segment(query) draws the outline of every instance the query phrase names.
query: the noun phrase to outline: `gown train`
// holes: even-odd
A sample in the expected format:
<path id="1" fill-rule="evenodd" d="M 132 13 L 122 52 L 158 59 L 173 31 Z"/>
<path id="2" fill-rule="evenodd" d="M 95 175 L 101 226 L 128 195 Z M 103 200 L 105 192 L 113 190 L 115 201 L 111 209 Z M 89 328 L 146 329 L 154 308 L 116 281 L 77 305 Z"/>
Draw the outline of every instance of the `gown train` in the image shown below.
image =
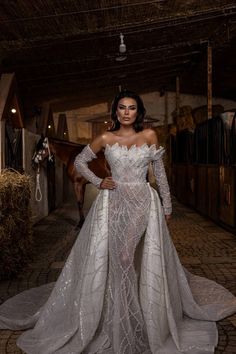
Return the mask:
<path id="1" fill-rule="evenodd" d="M 213 281 L 189 273 L 181 264 L 167 228 L 163 207 L 158 194 L 146 181 L 146 174 L 149 162 L 161 159 L 161 150 L 145 145 L 128 149 L 115 144 L 106 148 L 105 153 L 112 170 L 112 175 L 117 183 L 117 188 L 112 191 L 104 190 L 100 191 L 89 212 L 63 269 L 56 283 L 46 285 L 26 291 L 8 300 L 0 306 L 0 328 L 29 329 L 19 337 L 17 345 L 29 354 L 181 354 L 213 354 L 217 341 L 217 331 L 215 322 L 236 312 L 236 298 L 227 290 Z"/>

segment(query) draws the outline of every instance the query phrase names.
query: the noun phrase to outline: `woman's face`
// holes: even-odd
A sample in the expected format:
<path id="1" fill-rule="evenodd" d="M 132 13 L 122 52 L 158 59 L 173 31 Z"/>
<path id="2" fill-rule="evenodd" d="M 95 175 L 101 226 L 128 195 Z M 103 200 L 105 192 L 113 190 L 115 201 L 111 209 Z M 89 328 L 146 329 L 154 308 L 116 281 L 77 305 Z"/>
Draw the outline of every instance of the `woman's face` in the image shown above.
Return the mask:
<path id="1" fill-rule="evenodd" d="M 131 125 L 135 122 L 137 115 L 138 111 L 137 110 L 137 103 L 135 99 L 127 97 L 120 99 L 117 106 L 117 110 L 116 112 L 118 120 L 119 121 L 121 125 L 127 125 L 125 126 Z"/>

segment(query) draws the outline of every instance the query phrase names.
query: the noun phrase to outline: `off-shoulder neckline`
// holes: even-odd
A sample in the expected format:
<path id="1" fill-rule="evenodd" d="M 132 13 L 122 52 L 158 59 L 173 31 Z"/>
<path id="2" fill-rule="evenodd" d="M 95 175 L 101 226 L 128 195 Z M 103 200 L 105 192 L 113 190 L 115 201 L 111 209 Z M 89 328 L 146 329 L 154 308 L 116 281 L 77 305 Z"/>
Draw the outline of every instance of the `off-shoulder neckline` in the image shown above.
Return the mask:
<path id="1" fill-rule="evenodd" d="M 118 147 L 127 151 L 129 151 L 133 149 L 139 149 L 137 148 L 143 149 L 141 148 L 147 147 L 149 149 L 153 149 L 153 148 L 158 151 L 159 150 L 163 148 L 160 145 L 158 149 L 156 148 L 156 144 L 149 145 L 146 143 L 145 143 L 141 145 L 133 144 L 129 147 L 125 145 L 122 145 L 117 142 L 116 143 L 111 144 L 107 144 L 106 143 L 105 150 L 108 146 L 109 148 Z"/>

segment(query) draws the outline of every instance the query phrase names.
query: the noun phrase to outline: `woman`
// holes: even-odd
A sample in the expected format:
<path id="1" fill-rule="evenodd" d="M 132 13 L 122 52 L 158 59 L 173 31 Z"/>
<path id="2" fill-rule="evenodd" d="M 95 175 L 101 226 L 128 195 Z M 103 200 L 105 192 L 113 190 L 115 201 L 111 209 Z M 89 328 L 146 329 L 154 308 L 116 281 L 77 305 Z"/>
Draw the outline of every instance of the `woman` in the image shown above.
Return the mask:
<path id="1" fill-rule="evenodd" d="M 57 353 L 62 354 L 96 353 L 113 354 L 141 354 L 213 353 L 217 342 L 216 321 L 233 313 L 236 309 L 236 300 L 234 296 L 215 282 L 189 274 L 181 265 L 169 235 L 166 223 L 171 214 L 171 203 L 168 185 L 162 161 L 163 148 L 159 147 L 154 131 L 142 128 L 145 111 L 140 97 L 130 91 L 121 91 L 113 102 L 112 111 L 113 129 L 98 137 L 77 156 L 75 165 L 80 173 L 101 190 L 91 208 L 74 246 L 55 286 L 48 285 L 25 292 L 6 302 L 0 309 L 0 323 L 2 328 L 20 329 L 34 327 L 19 338 L 18 344 L 26 353 L 35 354 Z M 88 164 L 100 149 L 104 149 L 105 156 L 111 168 L 111 176 L 102 180 L 89 171 Z M 162 200 L 162 205 L 157 193 L 146 181 L 147 170 L 151 161 Z M 14 314 L 18 304 L 22 305 Z M 23 301 L 28 306 L 22 307 Z"/>

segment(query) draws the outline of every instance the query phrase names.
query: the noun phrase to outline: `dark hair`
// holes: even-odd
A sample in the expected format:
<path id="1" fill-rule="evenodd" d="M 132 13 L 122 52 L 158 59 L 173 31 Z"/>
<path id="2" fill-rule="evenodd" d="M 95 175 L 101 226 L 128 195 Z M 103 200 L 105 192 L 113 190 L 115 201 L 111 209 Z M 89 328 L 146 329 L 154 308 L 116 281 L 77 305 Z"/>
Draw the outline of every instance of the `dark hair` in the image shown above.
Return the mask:
<path id="1" fill-rule="evenodd" d="M 146 110 L 143 103 L 142 99 L 135 93 L 131 91 L 127 90 L 121 90 L 115 97 L 112 104 L 111 111 L 111 118 L 113 123 L 111 129 L 110 127 L 110 131 L 115 131 L 119 129 L 120 127 L 120 123 L 118 120 L 116 112 L 117 111 L 118 103 L 122 98 L 131 98 L 135 100 L 137 104 L 137 117 L 134 123 L 134 128 L 136 132 L 142 131 L 143 129 L 143 125 L 144 117 L 146 113 Z"/>

